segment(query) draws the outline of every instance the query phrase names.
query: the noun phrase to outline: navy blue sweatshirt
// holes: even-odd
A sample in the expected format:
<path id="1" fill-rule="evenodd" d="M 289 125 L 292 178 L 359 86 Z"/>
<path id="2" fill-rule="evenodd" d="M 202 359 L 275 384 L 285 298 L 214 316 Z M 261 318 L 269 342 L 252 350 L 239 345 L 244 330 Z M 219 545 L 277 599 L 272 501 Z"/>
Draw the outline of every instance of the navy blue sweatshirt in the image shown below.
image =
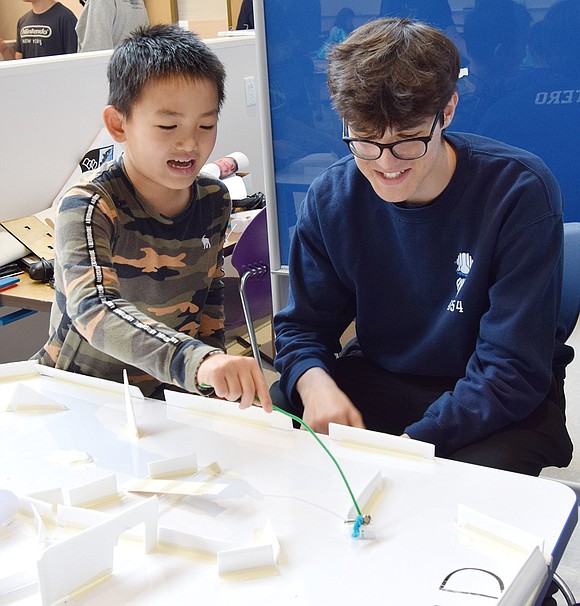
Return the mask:
<path id="1" fill-rule="evenodd" d="M 445 455 L 527 416 L 543 401 L 550 387 L 554 357 L 562 357 L 564 345 L 556 338 L 562 274 L 562 203 L 558 184 L 541 160 L 527 152 L 481 137 L 447 132 L 446 137 L 457 153 L 457 166 L 449 185 L 430 205 L 413 207 L 385 202 L 377 196 L 350 156 L 337 162 L 315 179 L 300 210 L 290 255 L 290 304 L 275 317 L 277 368 L 281 373 L 281 389 L 291 398 L 298 378 L 311 367 L 321 367 L 331 373 L 342 333 L 355 318 L 357 335 L 365 357 L 391 372 L 458 378 L 453 391 L 444 393 L 428 408 L 423 418 L 405 429 L 411 437 L 435 444 L 437 454 Z"/>

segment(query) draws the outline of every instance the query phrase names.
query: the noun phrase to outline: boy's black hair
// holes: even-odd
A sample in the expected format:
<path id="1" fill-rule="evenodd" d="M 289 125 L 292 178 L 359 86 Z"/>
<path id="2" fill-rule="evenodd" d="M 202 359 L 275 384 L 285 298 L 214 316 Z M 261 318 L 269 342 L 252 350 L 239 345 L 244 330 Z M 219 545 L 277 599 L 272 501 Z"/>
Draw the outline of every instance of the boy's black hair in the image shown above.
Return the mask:
<path id="1" fill-rule="evenodd" d="M 176 77 L 197 80 L 201 79 L 209 81 L 215 85 L 218 97 L 218 112 L 221 108 L 225 97 L 225 68 L 213 51 L 193 32 L 185 30 L 175 25 L 162 24 L 137 29 L 115 49 L 108 65 L 107 74 L 109 82 L 109 94 L 108 103 L 116 108 L 119 112 L 128 117 L 144 86 L 152 80 Z"/>

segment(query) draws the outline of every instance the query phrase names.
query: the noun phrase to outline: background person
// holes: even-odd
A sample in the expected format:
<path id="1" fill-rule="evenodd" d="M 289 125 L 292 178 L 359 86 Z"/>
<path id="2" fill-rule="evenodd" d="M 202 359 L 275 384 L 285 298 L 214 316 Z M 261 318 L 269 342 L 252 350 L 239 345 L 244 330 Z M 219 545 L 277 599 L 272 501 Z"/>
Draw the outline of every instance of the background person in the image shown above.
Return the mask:
<path id="1" fill-rule="evenodd" d="M 143 0 L 80 0 L 84 7 L 79 17 L 76 29 L 78 37 L 78 51 L 82 52 L 111 49 L 115 47 L 126 37 L 140 27 L 145 27 L 149 25 L 148 14 Z"/>
<path id="2" fill-rule="evenodd" d="M 62 4 L 53 0 L 23 0 L 31 5 L 31 10 L 20 17 L 17 23 L 16 45 L 14 54 L 6 44 L 4 40 L 0 38 L 0 50 L 4 60 L 42 57 L 73 53 L 77 51 L 77 37 L 75 29 L 77 19 L 73 12 Z"/>
<path id="3" fill-rule="evenodd" d="M 521 84 L 522 67 L 531 30 L 532 18 L 525 6 L 513 0 L 479 0 L 473 9 L 469 11 L 465 19 L 463 34 L 470 59 L 467 75 L 459 79 L 458 88 L 460 99 L 452 129 L 464 132 L 476 132 L 482 117 L 492 104 L 517 88 Z"/>

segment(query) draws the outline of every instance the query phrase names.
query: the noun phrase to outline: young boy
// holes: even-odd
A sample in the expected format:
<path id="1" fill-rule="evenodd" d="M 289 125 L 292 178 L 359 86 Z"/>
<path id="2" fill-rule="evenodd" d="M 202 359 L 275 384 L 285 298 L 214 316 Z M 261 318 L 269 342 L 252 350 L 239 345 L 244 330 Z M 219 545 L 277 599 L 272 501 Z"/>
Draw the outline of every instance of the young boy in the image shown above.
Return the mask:
<path id="1" fill-rule="evenodd" d="M 256 396 L 267 411 L 272 410 L 267 385 L 254 359 L 223 354 L 224 339 L 222 250 L 230 211 L 229 194 L 221 182 L 200 173 L 215 145 L 218 115 L 224 99 L 225 70 L 216 55 L 194 34 L 168 24 L 140 30 L 114 50 L 108 69 L 110 103 L 103 111 L 104 124 L 115 141 L 125 143 L 122 157 L 85 176 L 59 203 L 56 220 L 55 296 L 48 342 L 36 357 L 41 363 L 70 371 L 121 381 L 124 367 L 131 383 L 140 387 L 146 396 L 160 396 L 165 383 L 195 393 L 205 393 L 210 385 L 218 397 L 240 402 L 242 409 L 251 405 Z"/>
<path id="2" fill-rule="evenodd" d="M 329 422 L 368 428 L 433 443 L 438 456 L 535 475 L 545 466 L 566 466 L 571 459 L 572 445 L 565 426 L 563 383 L 564 368 L 573 356 L 557 326 L 562 280 L 562 204 L 558 184 L 539 157 L 487 138 L 446 132 L 453 119 L 458 100 L 459 52 L 442 32 L 423 23 L 398 19 L 379 19 L 363 25 L 329 53 L 329 78 L 332 102 L 343 120 L 344 140 L 352 153 L 323 172 L 313 183 L 301 207 L 291 249 L 289 305 L 275 319 L 277 359 L 281 393 L 288 401 L 278 403 L 299 414 L 317 431 L 326 432 Z M 339 356 L 341 335 L 354 319 L 358 341 Z"/>

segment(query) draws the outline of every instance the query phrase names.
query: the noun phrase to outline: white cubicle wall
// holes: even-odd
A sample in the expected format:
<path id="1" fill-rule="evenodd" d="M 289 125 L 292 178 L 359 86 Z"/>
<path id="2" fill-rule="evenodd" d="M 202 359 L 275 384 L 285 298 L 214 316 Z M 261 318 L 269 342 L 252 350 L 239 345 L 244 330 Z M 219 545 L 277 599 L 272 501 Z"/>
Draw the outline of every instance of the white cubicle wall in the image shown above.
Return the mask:
<path id="1" fill-rule="evenodd" d="M 48 208 L 102 127 L 101 112 L 107 101 L 108 89 L 105 69 L 112 51 L 97 52 L 0 63 L 0 141 L 2 145 L 0 164 L 0 221 L 27 216 Z M 224 37 L 206 41 L 224 63 L 227 73 L 226 98 L 221 115 L 217 143 L 212 157 L 217 158 L 233 151 L 243 151 L 250 160 L 251 183 L 254 191 L 265 191 L 259 116 L 259 97 L 256 105 L 246 106 L 245 78 L 257 78 L 255 37 L 246 35 L 242 37 Z M 22 359 L 35 352 L 44 342 L 47 332 L 47 314 L 38 314 L 2 328 L 2 343 L 18 343 L 18 348 L 0 346 L 0 363 Z"/>
<path id="2" fill-rule="evenodd" d="M 226 100 L 220 117 L 218 137 L 212 158 L 218 158 L 234 151 L 242 151 L 248 158 L 250 163 L 249 168 L 253 190 L 265 192 L 260 113 L 261 98 L 258 94 L 255 105 L 247 105 L 246 96 L 246 84 L 250 82 L 255 84 L 258 80 L 255 36 L 247 34 L 243 36 L 230 36 L 205 40 L 224 64 L 227 72 L 226 93 Z"/>
<path id="3" fill-rule="evenodd" d="M 3 149 L 0 171 L 0 220 L 19 218 L 48 208 L 101 127 L 101 112 L 107 100 L 106 67 L 111 51 L 100 51 L 92 53 L 7 62 L 0 64 L 0 139 Z"/>
<path id="4" fill-rule="evenodd" d="M 108 89 L 105 69 L 112 51 L 99 51 L 89 53 L 0 63 L 0 139 L 3 148 L 0 166 L 0 221 L 29 215 L 48 208 L 103 125 L 100 114 L 107 101 Z M 262 154 L 258 110 L 258 105 L 246 106 L 245 93 L 245 78 L 256 77 L 255 39 L 251 36 L 210 39 L 206 41 L 225 64 L 227 73 L 226 98 L 220 121 L 218 138 L 214 153 L 216 158 L 233 151 L 242 151 L 248 156 L 254 189 L 263 190 Z"/>

